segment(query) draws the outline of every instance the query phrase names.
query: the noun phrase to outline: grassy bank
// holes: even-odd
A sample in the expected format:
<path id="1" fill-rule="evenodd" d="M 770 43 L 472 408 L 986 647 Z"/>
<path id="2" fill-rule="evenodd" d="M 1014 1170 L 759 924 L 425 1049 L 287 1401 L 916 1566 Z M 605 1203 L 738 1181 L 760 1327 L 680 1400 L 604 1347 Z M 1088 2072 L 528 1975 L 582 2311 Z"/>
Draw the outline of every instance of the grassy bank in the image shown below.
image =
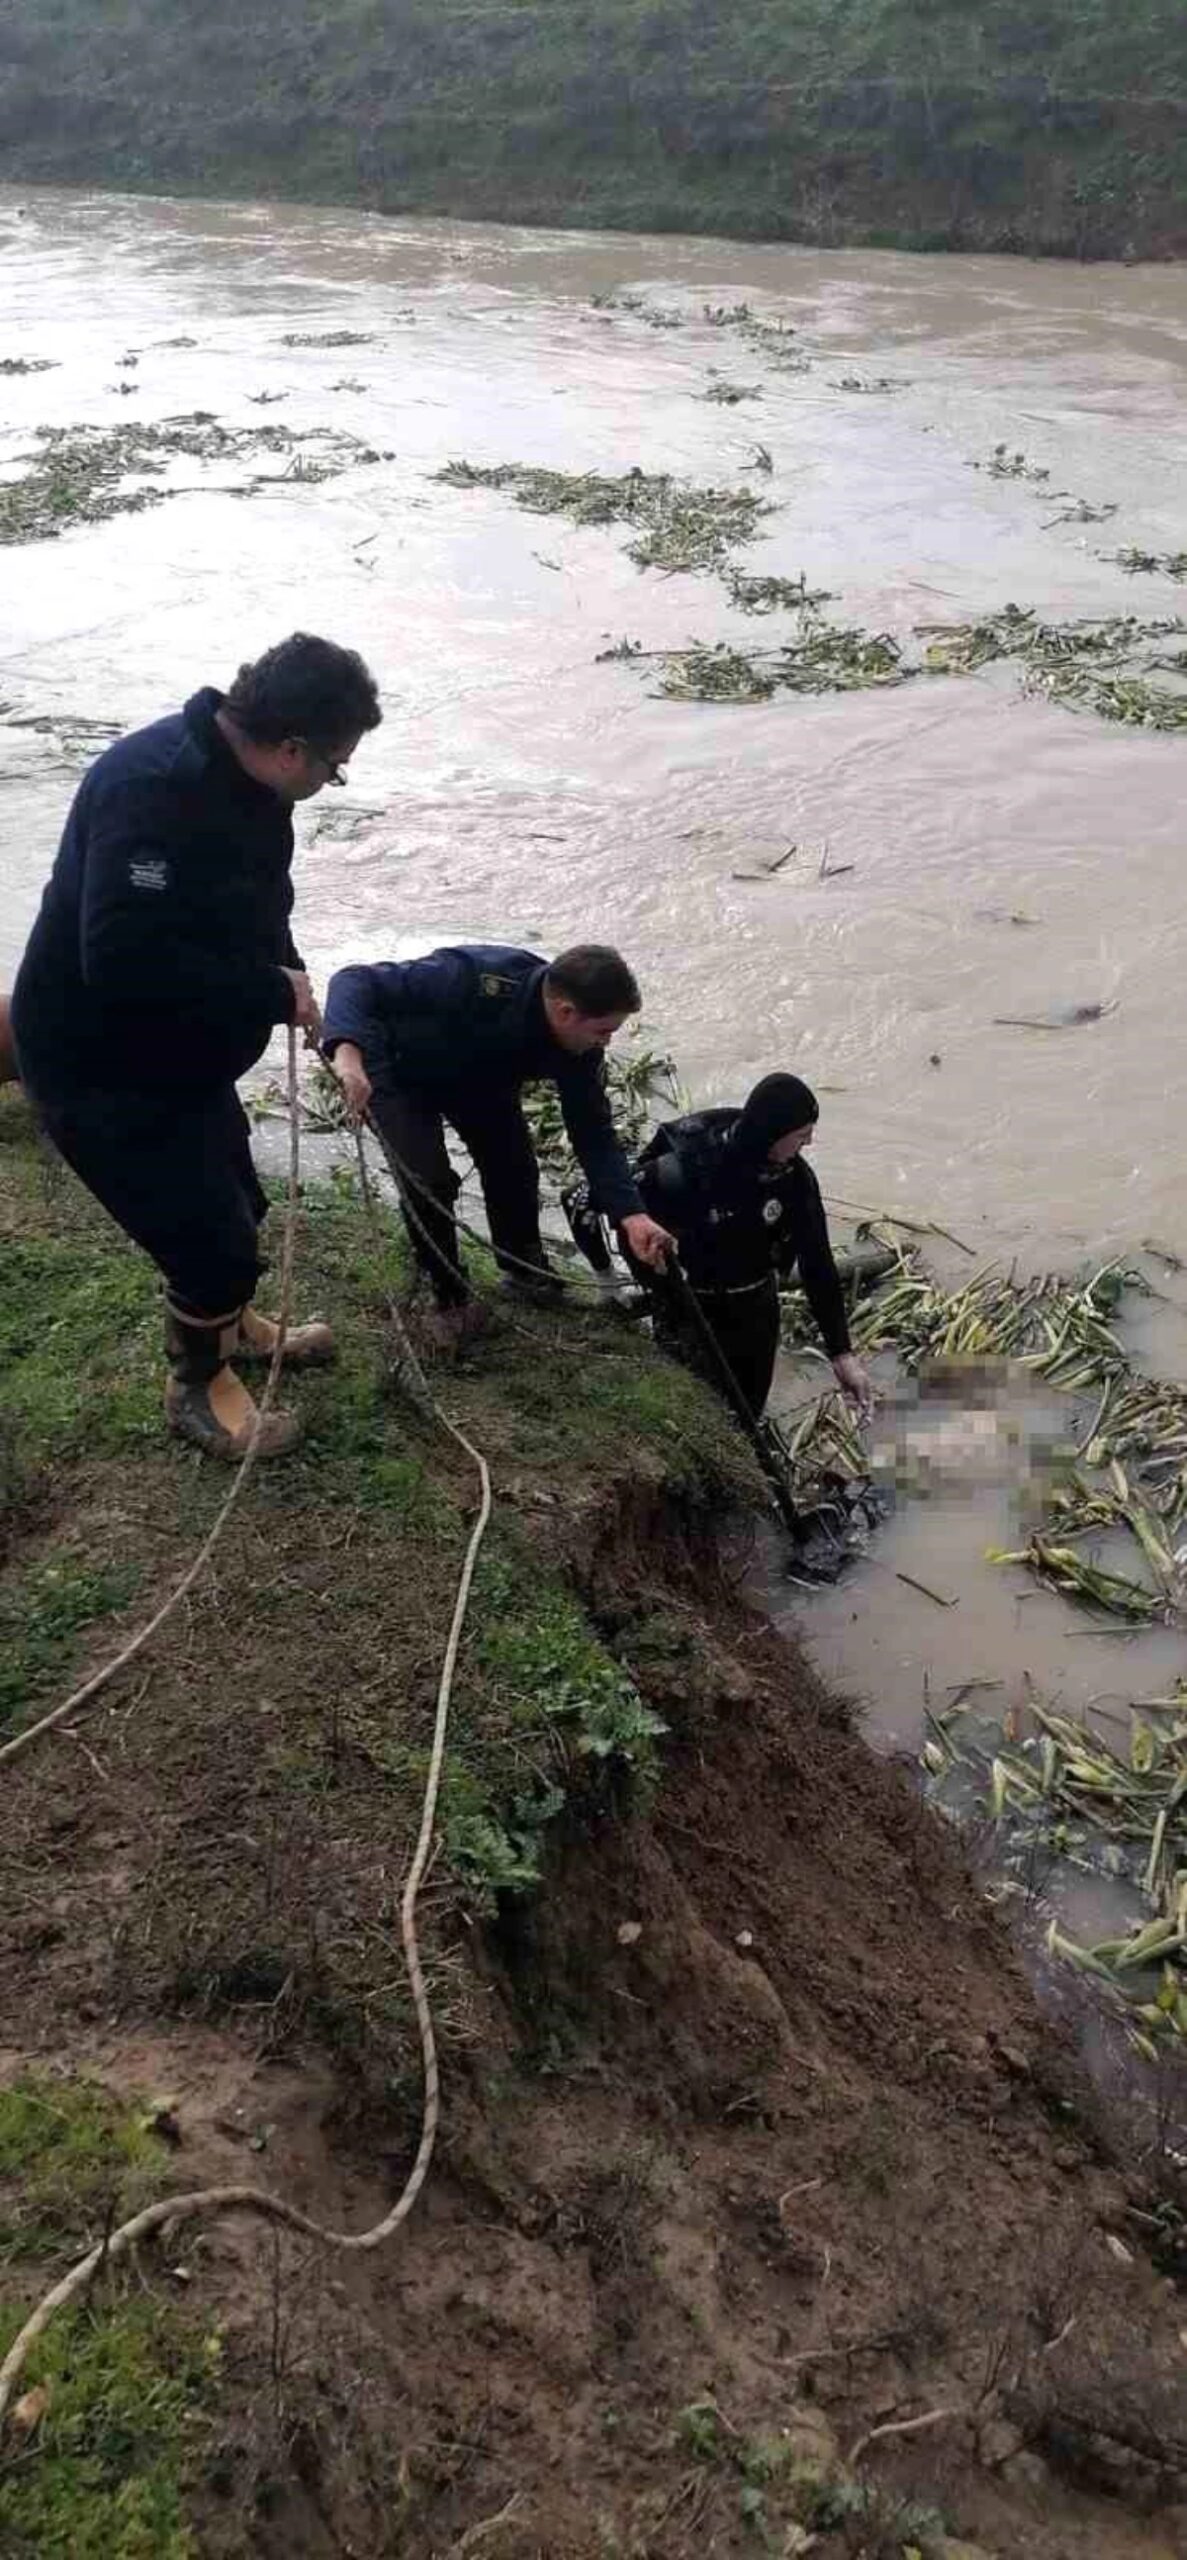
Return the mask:
<path id="1" fill-rule="evenodd" d="M 694 10 L 689 0 L 552 0 L 534 9 L 341 0 L 323 11 L 207 13 L 201 26 L 137 0 L 101 12 L 81 0 L 14 0 L 0 44 L 0 172 L 9 178 L 224 194 L 266 194 L 524 221 L 730 234 L 753 238 L 1014 250 L 1091 257 L 1182 253 L 1187 172 L 1187 35 L 1174 0 L 1127 0 L 1120 10 L 1056 0 L 1029 15 L 1000 0 L 971 15 L 957 0 L 938 0 L 923 13 L 900 0 L 827 11 L 818 0 Z"/>
<path id="2" fill-rule="evenodd" d="M 1114 2160 L 950 1834 L 738 1592 L 718 1532 L 755 1494 L 747 1460 L 715 1403 L 604 1315 L 499 1313 L 478 1359 L 437 1376 L 452 1412 L 491 1458 L 497 1504 L 463 1646 L 436 1856 L 421 1905 L 422 1950 L 443 2054 L 443 2131 L 427 2195 L 395 2245 L 367 2259 L 322 2250 L 240 2221 L 194 2227 L 105 2275 L 34 2353 L 18 2428 L 0 2451 L 0 2546 L 19 2560 L 311 2560 L 348 2548 L 365 2560 L 684 2560 L 818 2549 L 826 2560 L 951 2560 L 954 2535 L 1037 2560 L 1155 2560 L 1168 2546 L 1153 2515 L 1187 2487 L 1178 2305 L 1143 2253 L 1147 2168 Z M 367 2229 L 400 2189 L 419 2133 L 419 2063 L 398 1945 L 398 1897 L 417 1821 L 444 1634 L 477 1488 L 461 1454 L 391 1386 L 382 1301 L 400 1262 L 394 1227 L 381 1270 L 350 1183 L 310 1190 L 300 1220 L 300 1307 L 333 1313 L 343 1347 L 337 1369 L 296 1385 L 307 1433 L 299 1454 L 258 1474 L 207 1579 L 147 1652 L 90 1709 L 7 1772 L 0 1838 L 0 2349 L 61 2267 L 148 2198 L 212 2183 L 265 2183 L 335 2228 Z M 14 1730 L 114 1647 L 188 1562 L 227 1480 L 161 1432 L 156 1283 L 35 1139 L 19 1097 L 0 1098 L 1 1717 Z"/>
<path id="3" fill-rule="evenodd" d="M 341 1347 L 335 1368 L 295 1387 L 307 1437 L 293 1460 L 258 1475 L 210 1586 L 147 1664 L 175 1748 L 229 1681 L 241 1692 L 233 1750 L 245 1764 L 280 1774 L 290 1801 L 271 1865 L 286 1868 L 298 1834 L 325 1828 L 327 1802 L 379 1796 L 378 1822 L 392 1839 L 385 1785 L 398 1801 L 401 1839 L 413 1823 L 439 1655 L 477 1490 L 473 1472 L 438 1425 L 403 1400 L 393 1379 L 384 1298 L 405 1288 L 404 1243 L 391 1217 L 382 1262 L 350 1175 L 305 1193 L 300 1242 L 301 1295 L 333 1313 Z M 610 1773 L 653 1774 L 658 1725 L 583 1613 L 569 1570 L 571 1544 L 626 1485 L 692 1501 L 752 1488 L 748 1459 L 713 1401 L 586 1300 L 587 1313 L 491 1310 L 492 1340 L 481 1362 L 448 1375 L 450 1409 L 490 1456 L 504 1492 L 480 1565 L 444 1799 L 444 1835 L 457 1890 L 481 1911 L 503 1886 L 535 1880 L 548 1823 Z M 22 1102 L 0 1102 L 0 1222 L 5 1268 L 0 1396 L 0 1519 L 9 1552 L 0 1574 L 0 1720 L 15 1730 L 104 1642 L 110 1651 L 159 1598 L 211 1521 L 227 1480 L 163 1433 L 160 1297 L 155 1275 L 36 1140 Z M 269 1878 L 255 1949 L 215 1953 L 209 1909 L 179 1909 L 172 1865 L 168 1934 L 187 1982 L 246 1967 L 295 1985 L 296 1950 Z"/>

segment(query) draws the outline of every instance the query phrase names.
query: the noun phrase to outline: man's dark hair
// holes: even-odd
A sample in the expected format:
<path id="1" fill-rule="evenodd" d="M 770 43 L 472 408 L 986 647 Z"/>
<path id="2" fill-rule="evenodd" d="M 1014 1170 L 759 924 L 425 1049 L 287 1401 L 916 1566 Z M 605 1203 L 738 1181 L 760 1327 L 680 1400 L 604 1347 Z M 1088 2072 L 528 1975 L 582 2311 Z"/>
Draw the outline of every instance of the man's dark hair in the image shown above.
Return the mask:
<path id="1" fill-rule="evenodd" d="M 545 981 L 549 991 L 571 1001 L 582 1015 L 590 1019 L 612 1014 L 633 1014 L 640 1010 L 641 998 L 636 979 L 622 956 L 612 947 L 595 944 L 570 947 L 550 963 Z"/>
<path id="2" fill-rule="evenodd" d="M 222 708 L 246 737 L 259 746 L 276 746 L 290 739 L 301 739 L 318 751 L 337 750 L 347 741 L 377 727 L 382 719 L 377 685 L 360 654 L 313 635 L 296 632 L 252 662 L 241 665 Z"/>

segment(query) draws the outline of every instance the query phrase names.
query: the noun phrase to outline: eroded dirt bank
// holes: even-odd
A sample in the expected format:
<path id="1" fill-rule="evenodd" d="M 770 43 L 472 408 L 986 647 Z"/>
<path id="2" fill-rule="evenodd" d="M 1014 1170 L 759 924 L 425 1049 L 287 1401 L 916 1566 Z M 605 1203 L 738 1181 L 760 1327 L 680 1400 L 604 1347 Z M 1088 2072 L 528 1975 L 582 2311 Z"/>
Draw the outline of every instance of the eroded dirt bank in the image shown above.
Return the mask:
<path id="1" fill-rule="evenodd" d="M 1000 2556 L 1161 2560 L 1187 2550 L 1182 2300 L 1142 2247 L 1151 2176 L 1085 2114 L 1076 2073 L 947 1834 L 897 1767 L 878 1761 L 790 1644 L 742 1604 L 717 1542 L 746 1490 L 713 1413 L 595 1315 L 504 1323 L 449 1400 L 495 1462 L 499 1526 L 471 1624 L 425 1937 L 445 2053 L 443 2138 L 425 2206 L 392 2251 L 362 2260 L 296 2248 L 243 2221 L 192 2234 L 103 2288 L 60 2348 L 50 2403 L 0 2475 L 5 2550 L 389 2555 L 565 2560 L 744 2552 L 942 2553 L 946 2532 Z M 378 2219 L 408 2166 L 419 2122 L 416 2062 L 393 1915 L 416 1814 L 442 1633 L 472 1490 L 430 1429 L 384 1390 L 377 1275 L 350 1199 L 309 1200 L 302 1241 L 306 1286 L 341 1309 L 345 1351 L 337 1378 L 306 1387 L 307 1453 L 253 1489 L 212 1580 L 152 1655 L 68 1733 L 14 1765 L 5 1785 L 0 2127 L 3 2335 L 74 2250 L 143 2192 L 253 2176 L 353 2229 Z M 19 1720 L 107 1648 L 188 1555 L 215 1495 L 202 1469 L 157 1436 L 153 1289 L 121 1244 L 35 1152 L 16 1104 L 3 1117 L 7 1558 L 0 1574 L 8 1706 Z M 95 2342 L 152 2318 L 148 2413 L 191 2337 L 217 2348 L 184 2370 L 167 2524 L 129 2523 L 118 2502 L 146 2452 L 77 2381 Z M 146 2130 L 67 2154 L 54 2146 L 78 2076 L 99 2081 Z M 36 2144 L 16 2139 L 14 2090 L 49 2109 Z M 99 1629 L 62 1628 L 85 1579 Z M 508 1854 L 541 1880 L 506 1889 Z"/>

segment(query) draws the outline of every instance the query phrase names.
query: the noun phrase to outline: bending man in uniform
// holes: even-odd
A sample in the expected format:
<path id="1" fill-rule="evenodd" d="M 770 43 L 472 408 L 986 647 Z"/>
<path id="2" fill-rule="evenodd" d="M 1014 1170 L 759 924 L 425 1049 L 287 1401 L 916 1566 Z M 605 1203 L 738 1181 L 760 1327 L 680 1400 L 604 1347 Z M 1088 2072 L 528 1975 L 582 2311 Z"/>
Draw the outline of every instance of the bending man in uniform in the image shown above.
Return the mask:
<path id="1" fill-rule="evenodd" d="M 676 1235 L 680 1262 L 752 1417 L 760 1417 L 770 1390 L 780 1333 L 778 1279 L 798 1265 L 801 1282 L 841 1387 L 865 1411 L 873 1402 L 869 1378 L 851 1349 L 843 1292 L 834 1261 L 820 1189 L 803 1153 L 813 1141 L 819 1106 L 809 1087 L 793 1075 L 768 1075 L 753 1089 L 743 1109 L 709 1109 L 660 1125 L 635 1169 L 644 1205 Z M 721 1389 L 723 1381 L 676 1282 L 643 1273 L 654 1296 L 656 1341 Z"/>
<path id="2" fill-rule="evenodd" d="M 545 1079 L 555 1084 L 569 1141 L 591 1185 L 642 1267 L 651 1269 L 671 1246 L 671 1236 L 646 1209 L 613 1126 L 604 1080 L 603 1051 L 640 1002 L 635 978 L 617 951 L 596 945 L 574 947 L 549 963 L 531 951 L 496 944 L 440 948 L 422 959 L 346 967 L 329 981 L 323 1045 L 356 1118 L 370 1112 L 400 1190 L 413 1249 L 437 1300 L 432 1329 L 441 1348 L 462 1343 L 478 1320 L 460 1261 L 454 1207 L 460 1184 L 449 1163 L 444 1130 L 452 1128 L 473 1157 L 481 1180 L 495 1253 L 507 1285 L 534 1296 L 556 1288 L 539 1231 L 539 1168 L 519 1097 L 524 1084 Z"/>
<path id="3" fill-rule="evenodd" d="M 179 712 L 116 742 L 88 772 L 77 794 L 13 992 L 12 1026 L 21 1081 L 49 1138 L 90 1191 L 160 1268 L 166 1287 L 167 1417 L 173 1429 L 220 1459 L 237 1460 L 249 1445 L 257 1409 L 231 1361 L 270 1359 L 277 1328 L 252 1305 L 262 1266 L 256 1233 L 268 1206 L 252 1165 L 247 1122 L 234 1083 L 261 1056 L 278 1024 L 294 1024 L 316 1039 L 320 1015 L 290 927 L 294 804 L 341 780 L 359 739 L 382 718 L 375 683 L 357 653 L 299 633 L 240 670 L 227 696 L 205 687 Z M 329 1329 L 319 1324 L 289 1331 L 285 1356 L 297 1362 L 331 1354 Z M 259 1454 L 281 1454 L 298 1438 L 296 1416 L 272 1411 L 260 1429 Z"/>

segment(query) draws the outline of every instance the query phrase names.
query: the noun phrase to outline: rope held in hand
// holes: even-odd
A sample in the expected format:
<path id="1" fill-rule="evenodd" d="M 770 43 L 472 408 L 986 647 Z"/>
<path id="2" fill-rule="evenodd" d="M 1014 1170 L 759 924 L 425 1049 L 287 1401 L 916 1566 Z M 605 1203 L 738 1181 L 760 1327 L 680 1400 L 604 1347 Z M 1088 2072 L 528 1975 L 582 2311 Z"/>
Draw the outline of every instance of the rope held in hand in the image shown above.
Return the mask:
<path id="1" fill-rule="evenodd" d="M 58 2311 L 77 2300 L 100 2270 L 124 2257 L 153 2232 L 230 2212 L 248 2212 L 333 2248 L 362 2253 L 379 2249 L 409 2217 L 426 2182 L 437 2135 L 440 2105 L 436 2040 L 416 1934 L 416 1905 L 431 1853 L 457 1660 L 476 1563 L 491 1514 L 491 1483 L 487 1461 L 433 1399 L 434 1414 L 478 1469 L 481 1485 L 480 1509 L 467 1544 L 439 1680 L 433 1737 L 419 1832 L 401 1903 L 401 1931 L 423 2060 L 423 2114 L 417 2154 L 400 2195 L 380 2222 L 360 2233 L 340 2232 L 319 2223 L 279 2196 L 252 2186 L 213 2187 L 163 2199 L 141 2211 L 89 2250 L 42 2298 L 20 2330 L 0 2368 L 0 2430 L 30 2352 Z M 193 1585 L 215 1547 L 250 1470 L 258 1439 L 258 1427 L 212 1530 L 183 1581 L 134 1641 L 67 1703 L 18 1739 L 24 1745 L 62 1720 L 130 1660 Z M 290 1162 L 278 1340 L 260 1407 L 262 1417 L 274 1392 L 289 1315 L 298 1200 L 299 1126 L 295 1034 L 289 1030 Z M 372 1200 L 371 1212 L 377 1238 L 380 1232 Z"/>

